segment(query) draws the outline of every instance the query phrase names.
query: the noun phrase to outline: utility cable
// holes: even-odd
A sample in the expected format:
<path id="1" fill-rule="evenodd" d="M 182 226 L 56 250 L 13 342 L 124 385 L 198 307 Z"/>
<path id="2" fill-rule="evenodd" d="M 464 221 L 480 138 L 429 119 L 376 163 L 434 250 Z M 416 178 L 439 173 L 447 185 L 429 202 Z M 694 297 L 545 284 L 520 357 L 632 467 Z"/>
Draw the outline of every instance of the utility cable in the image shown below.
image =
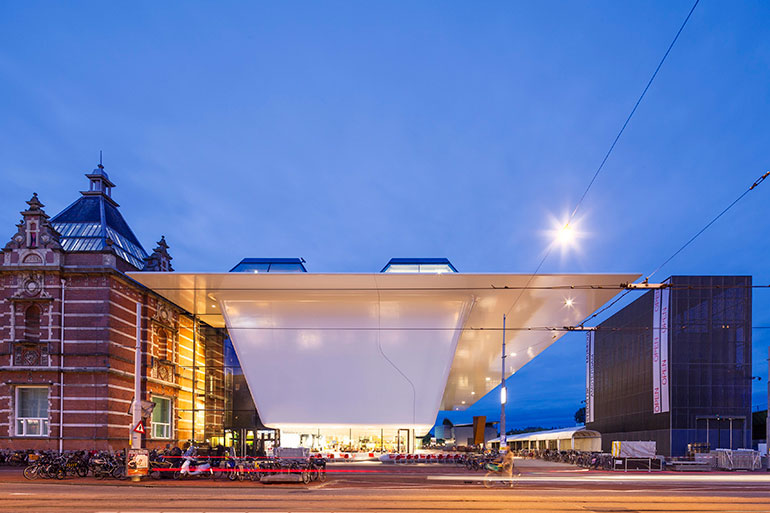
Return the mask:
<path id="1" fill-rule="evenodd" d="M 768 171 L 758 179 L 745 191 L 708 223 L 682 246 L 645 278 L 644 282 L 646 282 L 663 267 L 667 264 L 713 224 L 736 204 L 759 185 L 770 175 L 770 171 Z"/>
<path id="2" fill-rule="evenodd" d="M 696 0 L 687 15 L 647 83 L 642 92 L 599 165 L 568 219 L 563 229 L 569 227 L 586 197 L 600 173 L 604 167 L 615 147 L 651 86 L 662 66 L 673 48 L 679 37 L 692 15 L 700 0 Z M 528 282 L 529 284 L 539 272 L 544 263 L 552 251 L 555 243 L 551 243 L 532 276 Z M 520 299 L 523 294 L 523 290 L 518 296 L 506 314 L 508 316 Z"/>
<path id="3" fill-rule="evenodd" d="M 696 0 L 687 15 L 657 66 L 631 111 L 601 162 L 569 218 L 567 226 L 571 223 L 596 179 L 613 151 L 616 145 L 652 84 L 662 66 L 699 3 L 700 0 Z"/>
<path id="4" fill-rule="evenodd" d="M 643 283 L 648 283 L 649 279 L 686 248 L 719 219 L 741 200 L 750 192 L 756 188 L 770 175 L 770 171 L 767 171 L 759 178 L 746 190 L 724 209 L 712 219 L 683 245 L 662 263 L 643 280 Z M 595 318 L 612 307 L 622 299 L 630 292 L 635 289 L 628 289 L 610 303 L 590 316 L 579 325 L 582 327 L 587 322 Z"/>

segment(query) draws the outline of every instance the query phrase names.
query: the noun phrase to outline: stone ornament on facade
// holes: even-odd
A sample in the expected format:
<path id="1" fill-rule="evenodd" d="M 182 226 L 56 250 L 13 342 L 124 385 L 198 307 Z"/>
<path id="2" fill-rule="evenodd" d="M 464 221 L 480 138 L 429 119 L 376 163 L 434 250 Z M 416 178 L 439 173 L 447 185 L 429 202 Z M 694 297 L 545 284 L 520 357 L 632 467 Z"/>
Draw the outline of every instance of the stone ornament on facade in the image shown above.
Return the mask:
<path id="1" fill-rule="evenodd" d="M 47 367 L 50 361 L 49 357 L 48 344 L 43 343 L 39 344 L 19 343 L 14 345 L 14 366 L 25 367 L 38 367 L 40 366 Z"/>
<path id="2" fill-rule="evenodd" d="M 159 380 L 164 381 L 170 383 L 175 383 L 175 378 L 174 365 L 169 363 L 154 359 L 153 363 L 152 372 L 151 376 Z"/>
<path id="3" fill-rule="evenodd" d="M 15 294 L 9 299 L 14 300 L 20 300 L 41 299 L 50 300 L 51 296 L 45 290 L 45 274 L 34 271 L 22 273 L 18 278 L 18 286 Z"/>

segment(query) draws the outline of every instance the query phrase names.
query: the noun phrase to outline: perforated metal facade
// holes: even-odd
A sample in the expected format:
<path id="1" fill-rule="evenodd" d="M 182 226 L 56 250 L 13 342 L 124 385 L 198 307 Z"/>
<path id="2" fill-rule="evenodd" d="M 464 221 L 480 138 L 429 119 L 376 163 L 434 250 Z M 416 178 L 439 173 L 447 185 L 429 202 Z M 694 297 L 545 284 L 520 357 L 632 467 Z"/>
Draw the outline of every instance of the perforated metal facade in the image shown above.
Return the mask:
<path id="1" fill-rule="evenodd" d="M 650 291 L 600 325 L 594 336 L 594 421 L 587 424 L 588 428 L 602 433 L 602 450 L 609 451 L 612 440 L 656 440 L 659 455 L 683 456 L 689 443 L 709 444 L 712 449 L 748 447 L 751 442 L 751 276 L 704 276 L 696 277 L 674 276 L 669 279 L 668 332 L 661 341 L 668 349 L 668 378 L 666 391 L 670 406 L 669 411 L 655 412 L 654 398 L 655 378 L 654 372 L 653 319 L 655 292 Z"/>

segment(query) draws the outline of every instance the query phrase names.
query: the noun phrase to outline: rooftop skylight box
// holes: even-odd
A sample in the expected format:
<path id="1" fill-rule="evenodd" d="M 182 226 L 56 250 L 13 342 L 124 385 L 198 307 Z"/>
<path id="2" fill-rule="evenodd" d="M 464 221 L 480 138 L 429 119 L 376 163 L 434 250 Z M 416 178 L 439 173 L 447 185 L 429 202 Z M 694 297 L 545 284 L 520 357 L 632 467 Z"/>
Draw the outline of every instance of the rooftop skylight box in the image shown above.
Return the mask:
<path id="1" fill-rule="evenodd" d="M 230 272 L 263 273 L 305 273 L 307 271 L 304 265 L 304 259 L 300 258 L 246 258 L 230 270 Z"/>
<path id="2" fill-rule="evenodd" d="M 454 273 L 458 272 L 448 259 L 444 258 L 392 258 L 382 270 L 382 273 L 424 274 L 433 274 Z"/>

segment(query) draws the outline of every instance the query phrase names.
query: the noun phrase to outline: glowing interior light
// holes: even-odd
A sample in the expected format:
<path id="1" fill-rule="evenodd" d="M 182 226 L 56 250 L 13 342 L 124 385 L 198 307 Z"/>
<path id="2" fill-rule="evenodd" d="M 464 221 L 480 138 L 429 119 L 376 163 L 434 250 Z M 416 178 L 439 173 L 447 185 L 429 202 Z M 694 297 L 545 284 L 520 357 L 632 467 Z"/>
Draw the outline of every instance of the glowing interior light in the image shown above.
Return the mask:
<path id="1" fill-rule="evenodd" d="M 473 391 L 472 390 L 471 395 L 475 395 L 475 391 Z"/>
<path id="2" fill-rule="evenodd" d="M 510 354 L 511 357 L 515 357 L 518 355 L 516 354 L 518 353 L 514 352 Z"/>
<path id="3" fill-rule="evenodd" d="M 574 303 L 574 299 L 572 298 L 566 298 L 565 301 L 565 306 L 570 308 L 573 307 Z"/>
<path id="4" fill-rule="evenodd" d="M 503 405 L 507 403 L 507 387 L 502 387 L 501 390 L 500 398 L 501 402 Z"/>
<path id="5" fill-rule="evenodd" d="M 487 381 L 491 381 L 491 378 L 490 377 L 486 377 L 485 380 Z"/>

